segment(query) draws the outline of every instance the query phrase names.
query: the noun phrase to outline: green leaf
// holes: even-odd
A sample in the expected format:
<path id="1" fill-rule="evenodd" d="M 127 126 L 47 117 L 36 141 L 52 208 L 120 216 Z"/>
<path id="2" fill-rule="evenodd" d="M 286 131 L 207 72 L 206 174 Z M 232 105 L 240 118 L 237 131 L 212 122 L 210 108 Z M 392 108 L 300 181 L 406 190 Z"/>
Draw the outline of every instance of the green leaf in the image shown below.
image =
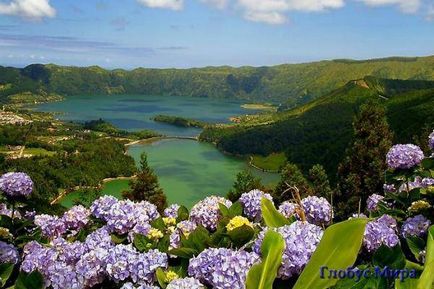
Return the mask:
<path id="1" fill-rule="evenodd" d="M 400 246 L 396 246 L 392 248 L 383 245 L 374 253 L 373 258 L 373 264 L 383 268 L 387 266 L 390 268 L 397 269 L 402 269 L 405 267 L 406 263 L 405 257 L 402 251 Z"/>
<path id="2" fill-rule="evenodd" d="M 254 236 L 255 232 L 253 228 L 249 226 L 245 225 L 241 226 L 232 230 L 227 233 L 231 240 L 234 244 L 235 246 L 240 247 L 242 246 L 251 240 Z"/>
<path id="3" fill-rule="evenodd" d="M 426 259 L 424 267 L 424 270 L 419 280 L 417 289 L 431 289 L 434 281 L 434 226 L 429 227 L 427 245 L 426 255 Z"/>
<path id="4" fill-rule="evenodd" d="M 114 243 L 116 244 L 120 244 L 124 243 L 127 239 L 127 237 L 123 235 L 111 234 L 111 238 Z"/>
<path id="5" fill-rule="evenodd" d="M 243 211 L 243 208 L 240 202 L 238 201 L 234 203 L 233 203 L 229 209 L 229 213 L 231 218 L 242 215 Z"/>
<path id="6" fill-rule="evenodd" d="M 220 203 L 217 205 L 219 205 L 219 209 L 222 216 L 225 217 L 229 217 L 230 213 L 229 210 L 224 204 Z"/>
<path id="7" fill-rule="evenodd" d="M 195 249 L 198 253 L 202 251 L 209 246 L 210 242 L 211 244 L 210 233 L 202 226 L 198 226 L 194 231 L 190 233 L 187 239 L 181 239 L 181 243 L 182 243 L 184 247 Z"/>
<path id="8" fill-rule="evenodd" d="M 178 208 L 178 212 L 177 223 L 178 223 L 182 221 L 187 220 L 189 217 L 189 213 L 188 209 L 184 206 L 180 206 L 179 210 Z"/>
<path id="9" fill-rule="evenodd" d="M 426 245 L 425 241 L 421 238 L 417 237 L 407 237 L 406 239 L 408 246 L 410 250 L 416 258 L 417 259 L 419 260 L 420 258 L 420 252 L 425 249 L 425 245 Z"/>
<path id="10" fill-rule="evenodd" d="M 162 218 L 161 217 L 151 222 L 151 226 L 154 228 L 159 229 L 157 230 L 164 231 L 166 227 L 166 226 Z"/>
<path id="11" fill-rule="evenodd" d="M 12 273 L 14 268 L 14 264 L 8 264 L 4 263 L 6 264 L 0 264 L 0 288 L 3 288 L 8 280 Z"/>
<path id="12" fill-rule="evenodd" d="M 15 285 L 15 289 L 40 289 L 44 288 L 44 284 L 43 277 L 39 272 L 35 271 L 29 274 L 22 272 L 20 272 L 16 282 Z"/>
<path id="13" fill-rule="evenodd" d="M 197 255 L 198 252 L 195 249 L 182 247 L 183 248 L 179 248 L 173 249 L 168 252 L 169 254 L 177 256 L 181 258 L 189 259 L 196 255 Z"/>
<path id="14" fill-rule="evenodd" d="M 282 255 L 284 250 L 285 244 L 283 239 L 281 235 L 273 231 L 269 230 L 265 235 L 261 248 L 262 262 L 258 264 L 253 265 L 249 271 L 247 276 L 246 283 L 246 289 L 272 289 L 273 283 L 277 275 L 278 270 L 281 264 Z"/>
<path id="15" fill-rule="evenodd" d="M 337 270 L 341 269 L 345 269 L 353 265 L 356 260 L 362 244 L 363 236 L 368 219 L 357 218 L 339 223 L 333 225 L 326 229 L 322 238 L 316 250 L 294 286 L 293 289 L 303 289 L 307 288 L 324 289 L 333 286 L 338 281 L 335 279 L 321 278 L 320 269 L 325 268 Z"/>
<path id="16" fill-rule="evenodd" d="M 425 158 L 422 162 L 421 164 L 423 168 L 427 170 L 434 169 L 434 158 Z"/>
<path id="17" fill-rule="evenodd" d="M 163 288 L 163 289 L 167 287 L 166 277 L 166 273 L 160 268 L 159 267 L 156 271 L 156 274 L 157 280 L 161 288 Z"/>
<path id="18" fill-rule="evenodd" d="M 269 200 L 265 198 L 262 198 L 261 205 L 262 214 L 266 225 L 269 227 L 279 227 L 290 224 L 289 220 L 288 220 L 281 214 L 276 209 L 273 203 Z"/>
<path id="19" fill-rule="evenodd" d="M 141 252 L 145 252 L 149 250 L 152 245 L 152 242 L 145 236 L 141 234 L 135 234 L 133 242 L 134 246 L 137 250 Z"/>

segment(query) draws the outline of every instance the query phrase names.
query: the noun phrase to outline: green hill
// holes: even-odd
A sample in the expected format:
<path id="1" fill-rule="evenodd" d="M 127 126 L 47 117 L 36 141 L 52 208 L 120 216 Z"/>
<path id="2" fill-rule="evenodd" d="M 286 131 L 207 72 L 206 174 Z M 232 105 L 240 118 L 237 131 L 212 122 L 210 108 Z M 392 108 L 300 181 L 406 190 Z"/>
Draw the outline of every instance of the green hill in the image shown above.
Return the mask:
<path id="1" fill-rule="evenodd" d="M 216 143 L 219 148 L 227 152 L 239 155 L 259 154 L 264 156 L 278 152 L 285 152 L 288 160 L 299 165 L 305 170 L 317 163 L 324 165 L 328 172 L 333 175 L 339 163 L 352 136 L 352 121 L 361 104 L 370 99 L 378 99 L 378 105 L 386 105 L 388 119 L 398 141 L 407 142 L 412 140 L 412 136 L 420 134 L 424 126 L 434 127 L 434 81 L 411 81 L 380 79 L 372 77 L 367 77 L 360 80 L 349 82 L 342 87 L 324 96 L 296 108 L 283 112 L 266 114 L 241 118 L 241 123 L 227 126 L 222 125 L 206 128 L 201 136 L 202 140 Z"/>
<path id="2" fill-rule="evenodd" d="M 337 60 L 298 64 L 289 64 L 267 67 L 211 67 L 187 69 L 152 69 L 140 68 L 129 71 L 120 69 L 112 70 L 106 70 L 96 66 L 88 67 L 66 67 L 54 65 L 46 65 L 34 64 L 22 69 L 0 67 L 0 97 L 5 101 L 12 95 L 27 92 L 42 95 L 58 94 L 62 96 L 86 94 L 122 94 L 171 95 L 203 97 L 228 98 L 236 98 L 249 100 L 282 103 L 284 107 L 292 107 L 296 104 L 304 103 L 330 92 L 353 79 L 359 79 L 369 75 L 381 78 L 413 80 L 434 80 L 434 56 L 428 57 L 398 58 L 400 57 L 359 61 L 351 60 Z"/>

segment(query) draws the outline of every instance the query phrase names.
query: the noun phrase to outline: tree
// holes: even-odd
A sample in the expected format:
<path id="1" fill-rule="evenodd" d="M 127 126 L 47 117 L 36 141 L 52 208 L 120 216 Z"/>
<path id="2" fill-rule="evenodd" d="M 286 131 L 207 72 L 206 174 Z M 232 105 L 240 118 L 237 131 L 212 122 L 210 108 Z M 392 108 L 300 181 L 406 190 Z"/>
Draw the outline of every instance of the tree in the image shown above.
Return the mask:
<path id="1" fill-rule="evenodd" d="M 311 184 L 313 190 L 316 196 L 323 197 L 327 199 L 327 200 L 331 202 L 333 193 L 328 177 L 324 168 L 322 165 L 317 164 L 312 167 L 309 171 L 309 180 Z"/>
<path id="2" fill-rule="evenodd" d="M 140 170 L 136 177 L 130 181 L 130 191 L 123 192 L 124 197 L 134 201 L 141 201 L 145 200 L 151 202 L 157 206 L 159 211 L 162 212 L 167 205 L 167 200 L 165 195 L 163 191 L 159 185 L 158 178 L 148 164 L 146 154 L 142 153 L 140 157 Z"/>
<path id="3" fill-rule="evenodd" d="M 337 216 L 345 216 L 357 212 L 360 202 L 363 210 L 367 199 L 371 194 L 382 192 L 384 180 L 384 175 L 387 168 L 385 157 L 392 144 L 393 135 L 389 128 L 385 114 L 384 108 L 376 102 L 370 101 L 361 106 L 360 111 L 356 116 L 353 125 L 354 133 L 352 145 L 347 149 L 345 158 L 339 166 L 338 171 L 338 192 L 336 200 L 337 208 Z"/>
<path id="4" fill-rule="evenodd" d="M 273 197 L 276 202 L 279 203 L 292 198 L 291 192 L 284 192 L 288 189 L 288 185 L 292 186 L 296 186 L 299 190 L 301 196 L 303 197 L 312 194 L 312 190 L 308 182 L 301 171 L 296 165 L 291 163 L 287 163 L 283 168 L 281 174 L 281 180 L 277 185 L 275 189 Z"/>
<path id="5" fill-rule="evenodd" d="M 260 178 L 255 177 L 250 171 L 251 170 L 245 170 L 238 173 L 232 189 L 228 192 L 227 197 L 227 198 L 233 202 L 236 202 L 240 197 L 242 193 L 248 192 L 254 189 L 266 190 L 265 189 L 265 188 L 261 183 L 261 182 Z"/>

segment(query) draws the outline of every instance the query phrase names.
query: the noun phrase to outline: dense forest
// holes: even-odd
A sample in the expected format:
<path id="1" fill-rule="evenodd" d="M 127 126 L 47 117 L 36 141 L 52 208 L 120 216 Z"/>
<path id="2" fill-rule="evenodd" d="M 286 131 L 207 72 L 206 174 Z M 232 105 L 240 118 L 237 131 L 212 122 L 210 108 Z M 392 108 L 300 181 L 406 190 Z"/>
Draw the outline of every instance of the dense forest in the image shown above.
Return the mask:
<path id="1" fill-rule="evenodd" d="M 238 155 L 248 155 L 252 154 L 267 155 L 278 152 L 285 152 L 288 160 L 298 165 L 306 172 L 309 168 L 318 163 L 323 165 L 330 176 L 334 177 L 339 162 L 352 137 L 352 125 L 353 119 L 361 104 L 369 100 L 375 100 L 377 105 L 386 107 L 386 113 L 388 120 L 398 142 L 409 142 L 413 140 L 413 136 L 423 134 L 424 129 L 434 126 L 434 82 L 426 81 L 409 81 L 380 79 L 372 77 L 367 77 L 357 81 L 352 81 L 331 93 L 291 110 L 277 113 L 267 113 L 260 115 L 241 118 L 241 124 L 211 126 L 207 127 L 200 136 L 202 140 L 216 143 L 219 148 L 227 152 Z"/>
<path id="2" fill-rule="evenodd" d="M 359 61 L 353 60 L 338 60 L 299 64 L 287 64 L 269 67 L 211 67 L 187 69 L 152 69 L 140 68 L 129 71 L 120 69 L 108 70 L 95 66 L 89 67 L 65 67 L 54 65 L 31 65 L 22 69 L 6 67 L 0 67 L 0 96 L 5 103 L 9 99 L 32 101 L 32 97 L 38 101 L 45 98 L 55 99 L 61 96 L 65 96 L 85 94 L 129 94 L 164 95 L 229 98 L 238 98 L 250 100 L 268 101 L 281 104 L 285 107 L 291 107 L 296 104 L 305 103 L 312 99 L 328 93 L 349 81 L 370 75 L 381 78 L 423 80 L 434 80 L 434 56 L 415 58 L 389 58 Z"/>

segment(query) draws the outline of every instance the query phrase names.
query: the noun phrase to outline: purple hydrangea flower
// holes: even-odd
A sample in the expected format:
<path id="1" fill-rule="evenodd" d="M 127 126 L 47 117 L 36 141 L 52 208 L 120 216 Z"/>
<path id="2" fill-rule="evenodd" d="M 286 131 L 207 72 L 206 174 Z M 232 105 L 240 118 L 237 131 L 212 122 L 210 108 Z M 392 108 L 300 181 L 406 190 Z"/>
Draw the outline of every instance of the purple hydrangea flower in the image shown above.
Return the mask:
<path id="1" fill-rule="evenodd" d="M 120 288 L 123 289 L 160 289 L 159 287 L 151 285 L 145 284 L 140 285 L 136 286 L 133 283 L 129 282 L 127 283 L 126 283 Z"/>
<path id="2" fill-rule="evenodd" d="M 68 229 L 73 230 L 79 230 L 85 226 L 86 226 L 89 221 L 89 217 L 91 213 L 90 210 L 87 209 L 81 205 L 77 205 L 79 206 L 74 206 L 64 213 L 63 218 L 62 216 L 63 221 Z"/>
<path id="3" fill-rule="evenodd" d="M 307 222 L 318 225 L 326 225 L 330 223 L 332 219 L 333 215 L 333 210 L 329 202 L 323 197 L 310 196 L 305 198 L 301 201 L 306 217 Z"/>
<path id="4" fill-rule="evenodd" d="M 0 203 L 0 216 L 2 215 L 7 216 L 11 218 L 12 218 L 12 210 L 8 208 L 6 204 Z M 21 215 L 19 211 L 15 210 L 14 213 L 14 218 L 21 219 Z"/>
<path id="5" fill-rule="evenodd" d="M 74 267 L 65 263 L 61 262 L 56 262 L 48 268 L 48 278 L 49 283 L 53 289 L 83 289 L 83 284 L 79 279 L 76 272 Z"/>
<path id="6" fill-rule="evenodd" d="M 424 187 L 422 182 L 422 178 L 418 176 L 416 177 L 415 177 L 414 181 L 410 182 L 403 183 L 400 187 L 399 190 L 399 192 L 407 191 L 411 191 L 411 190 L 419 188 L 423 188 Z"/>
<path id="7" fill-rule="evenodd" d="M 367 202 L 367 209 L 369 212 L 373 212 L 378 210 L 378 207 L 379 203 L 383 201 L 384 198 L 385 197 L 377 194 L 372 194 L 372 195 L 368 197 Z"/>
<path id="8" fill-rule="evenodd" d="M 194 222 L 199 225 L 201 225 L 210 230 L 215 230 L 218 222 L 221 216 L 219 208 L 220 203 L 228 207 L 232 206 L 232 202 L 222 197 L 210 196 L 199 202 L 192 207 L 190 214 L 190 220 Z"/>
<path id="9" fill-rule="evenodd" d="M 19 254 L 17 250 L 13 245 L 0 241 L 0 264 L 5 263 L 15 264 L 18 263 L 19 259 Z"/>
<path id="10" fill-rule="evenodd" d="M 56 252 L 57 256 L 57 260 L 62 262 L 68 265 L 72 265 L 76 263 L 80 258 L 84 254 L 88 252 L 88 247 L 84 244 L 80 242 L 75 242 L 71 243 L 64 239 L 60 237 L 53 240 L 50 244 L 52 249 Z"/>
<path id="11" fill-rule="evenodd" d="M 423 178 L 421 182 L 422 186 L 423 187 L 425 188 L 429 187 L 434 186 L 434 179 L 432 178 Z"/>
<path id="12" fill-rule="evenodd" d="M 282 263 L 278 272 L 278 278 L 287 279 L 293 276 L 300 274 L 303 269 L 310 259 L 321 239 L 323 234 L 323 230 L 319 226 L 305 222 L 297 221 L 289 225 L 288 225 L 275 229 L 283 238 L 285 242 L 285 249 L 282 258 Z M 263 239 L 267 230 L 263 230 L 259 235 L 253 246 L 253 251 L 260 254 Z"/>
<path id="13" fill-rule="evenodd" d="M 170 236 L 170 249 L 177 248 L 181 245 L 181 234 L 182 234 L 186 237 L 197 228 L 197 227 L 196 223 L 186 220 L 177 224 L 176 229 Z"/>
<path id="14" fill-rule="evenodd" d="M 42 233 L 43 235 L 49 238 L 55 238 L 61 236 L 66 233 L 67 229 L 65 224 L 63 220 L 56 216 L 46 215 L 47 214 L 42 214 L 40 215 L 36 215 L 34 221 L 35 225 L 37 225 L 40 229 L 41 227 Z"/>
<path id="15" fill-rule="evenodd" d="M 118 201 L 115 197 L 106 195 L 99 198 L 93 202 L 90 208 L 90 209 L 92 213 L 95 217 L 106 221 L 107 216 L 108 216 L 111 209 Z"/>
<path id="16" fill-rule="evenodd" d="M 145 253 L 138 254 L 136 260 L 130 266 L 131 278 L 134 282 L 147 283 L 153 283 L 155 278 L 154 279 L 155 271 L 159 268 L 168 268 L 168 258 L 167 254 L 161 252 L 155 249 L 156 250 L 150 250 Z"/>
<path id="17" fill-rule="evenodd" d="M 178 211 L 180 207 L 178 204 L 175 204 L 171 205 L 167 208 L 164 211 L 164 215 L 165 217 L 174 218 L 176 219 L 178 216 Z"/>
<path id="18" fill-rule="evenodd" d="M 429 220 L 422 215 L 417 215 L 417 216 L 410 218 L 407 219 L 403 224 L 401 230 L 401 232 L 404 238 L 405 237 L 416 236 L 421 237 L 425 235 L 428 229 L 431 224 L 430 220 Z"/>
<path id="19" fill-rule="evenodd" d="M 83 254 L 76 264 L 75 267 L 77 274 L 83 281 L 85 287 L 88 288 L 92 287 L 103 282 L 107 274 L 105 269 L 106 267 L 106 259 L 108 255 L 108 250 L 101 248 L 95 248 L 84 255 Z"/>
<path id="20" fill-rule="evenodd" d="M 242 250 L 236 251 L 224 248 L 211 248 L 205 250 L 196 257 L 191 259 L 188 269 L 188 274 L 204 283 L 209 285 L 217 289 L 244 289 L 246 276 L 251 266 L 259 260 L 258 254 L 250 253 Z"/>
<path id="21" fill-rule="evenodd" d="M 114 244 L 110 235 L 110 231 L 107 227 L 103 227 L 96 230 L 90 234 L 86 237 L 85 243 L 90 250 L 93 250 L 97 248 L 101 248 L 109 250 L 110 249 L 114 246 Z"/>
<path id="22" fill-rule="evenodd" d="M 128 240 L 133 243 L 135 235 L 138 234 L 146 236 L 148 234 L 152 227 L 151 226 L 149 223 L 140 221 L 134 227 L 128 234 Z"/>
<path id="23" fill-rule="evenodd" d="M 167 285 L 166 289 L 205 289 L 205 286 L 199 282 L 200 281 L 194 278 L 185 277 L 187 278 L 177 279 L 176 279 L 171 282 Z"/>
<path id="24" fill-rule="evenodd" d="M 397 191 L 395 185 L 393 184 L 384 184 L 383 187 L 384 192 L 388 193 L 392 193 Z"/>
<path id="25" fill-rule="evenodd" d="M 4 192 L 8 195 L 12 197 L 18 197 L 27 196 L 31 194 L 33 189 L 33 182 L 27 174 L 19 172 L 12 172 L 4 174 L 0 177 L 0 190 Z"/>
<path id="26" fill-rule="evenodd" d="M 434 150 L 434 130 L 429 136 L 429 143 L 428 141 L 429 147 L 432 149 L 430 150 Z"/>
<path id="27" fill-rule="evenodd" d="M 361 213 L 360 214 L 356 213 L 355 213 L 350 217 L 349 218 L 349 219 L 362 218 L 366 218 L 364 219 L 368 218 L 365 214 Z"/>
<path id="28" fill-rule="evenodd" d="M 397 234 L 397 224 L 395 219 L 388 215 L 384 215 L 376 220 L 369 222 L 366 226 L 365 230 L 363 243 L 368 252 L 372 252 L 375 251 L 383 245 L 391 248 L 395 246 L 399 243 L 399 238 Z"/>
<path id="29" fill-rule="evenodd" d="M 423 151 L 417 146 L 412 144 L 399 144 L 392 147 L 387 154 L 386 159 L 387 165 L 388 163 L 389 168 L 396 169 L 408 169 L 420 164 L 424 157 Z"/>
<path id="30" fill-rule="evenodd" d="M 272 196 L 261 191 L 256 189 L 247 193 L 243 193 L 239 199 L 239 201 L 242 205 L 244 209 L 244 214 L 249 218 L 253 220 L 260 220 L 262 216 L 261 209 L 261 204 L 262 198 L 266 198 L 272 201 Z"/>
<path id="31" fill-rule="evenodd" d="M 293 216 L 294 214 L 297 218 L 297 210 L 299 207 L 299 205 L 289 201 L 284 201 L 279 207 L 278 211 L 287 218 L 289 218 Z"/>

